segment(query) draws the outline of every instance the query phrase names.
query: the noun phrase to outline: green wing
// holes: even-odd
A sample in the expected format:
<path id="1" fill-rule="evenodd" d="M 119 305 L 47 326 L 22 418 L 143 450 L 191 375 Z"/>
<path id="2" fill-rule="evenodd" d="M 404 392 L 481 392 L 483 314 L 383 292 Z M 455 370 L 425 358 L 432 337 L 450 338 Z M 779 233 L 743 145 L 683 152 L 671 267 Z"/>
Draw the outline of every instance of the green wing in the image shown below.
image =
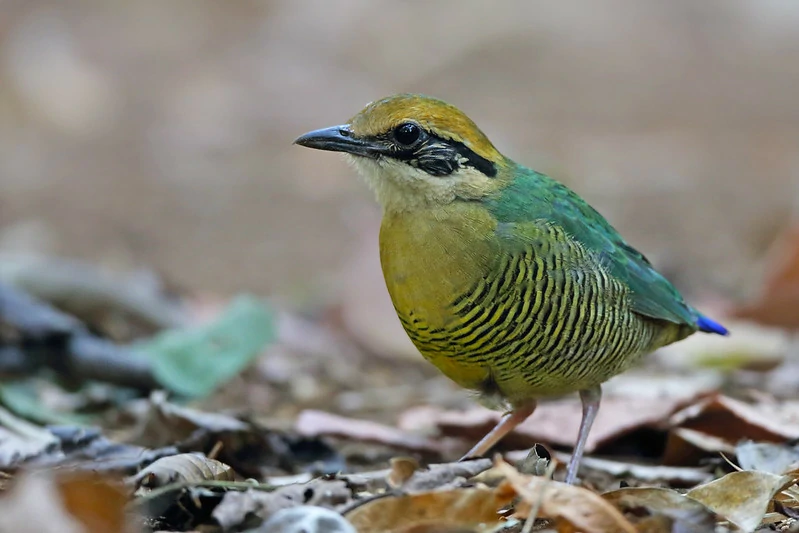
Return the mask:
<path id="1" fill-rule="evenodd" d="M 561 226 L 568 234 L 598 256 L 613 276 L 628 286 L 632 294 L 632 307 L 635 312 L 648 317 L 696 327 L 697 313 L 685 303 L 681 295 L 662 275 L 657 272 L 643 255 L 628 244 L 623 239 L 607 220 L 575 193 L 560 183 L 540 173 L 518 166 L 515 170 L 517 177 L 503 190 L 486 201 L 487 207 L 501 224 L 520 224 L 538 221 L 544 221 Z"/>

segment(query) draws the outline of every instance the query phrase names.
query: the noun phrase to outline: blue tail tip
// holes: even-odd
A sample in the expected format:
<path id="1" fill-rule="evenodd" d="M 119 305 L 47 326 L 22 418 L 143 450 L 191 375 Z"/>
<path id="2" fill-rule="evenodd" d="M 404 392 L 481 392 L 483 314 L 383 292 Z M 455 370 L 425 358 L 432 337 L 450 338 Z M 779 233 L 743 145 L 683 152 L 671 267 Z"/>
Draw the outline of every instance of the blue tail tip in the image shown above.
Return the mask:
<path id="1" fill-rule="evenodd" d="M 699 315 L 697 319 L 696 324 L 701 332 L 712 333 L 720 335 L 728 335 L 729 333 L 725 327 L 711 319 L 703 315 Z"/>

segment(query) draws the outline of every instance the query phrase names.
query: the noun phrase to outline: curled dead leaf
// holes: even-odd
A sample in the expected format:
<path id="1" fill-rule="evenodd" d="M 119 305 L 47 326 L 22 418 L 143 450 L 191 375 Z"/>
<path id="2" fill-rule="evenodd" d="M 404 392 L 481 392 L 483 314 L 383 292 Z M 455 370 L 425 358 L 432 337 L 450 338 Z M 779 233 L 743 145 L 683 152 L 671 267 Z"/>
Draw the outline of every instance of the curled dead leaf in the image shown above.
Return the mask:
<path id="1" fill-rule="evenodd" d="M 197 482 L 210 480 L 231 481 L 235 480 L 235 473 L 231 467 L 219 461 L 207 457 L 198 453 L 184 453 L 158 459 L 129 479 L 129 483 L 134 485 L 141 491 L 145 491 L 177 482 Z"/>
<path id="2" fill-rule="evenodd" d="M 698 463 L 701 458 L 710 454 L 715 455 L 719 453 L 734 455 L 734 446 L 725 439 L 688 428 L 677 428 L 671 430 L 668 435 L 662 461 L 664 465 L 693 465 Z"/>
<path id="3" fill-rule="evenodd" d="M 601 496 L 587 489 L 551 480 L 545 477 L 524 475 L 518 472 L 514 467 L 500 459 L 495 463 L 495 468 L 503 474 L 506 480 L 498 489 L 517 494 L 522 499 L 522 503 L 516 505 L 516 515 L 525 519 L 532 508 L 538 508 L 537 516 L 568 523 L 571 528 L 584 533 L 636 533 L 636 529 L 620 512 Z"/>
<path id="4" fill-rule="evenodd" d="M 774 401 L 763 401 L 751 404 L 722 395 L 714 395 L 681 410 L 673 415 L 669 422 L 671 426 L 691 429 L 721 438 L 733 443 L 745 438 L 757 441 L 778 442 L 799 438 L 799 402 L 795 401 L 778 402 Z"/>
<path id="5" fill-rule="evenodd" d="M 778 492 L 794 483 L 796 478 L 792 476 L 780 476 L 766 472 L 750 471 L 737 471 L 726 475 L 721 478 L 695 488 L 688 492 L 687 496 L 700 502 L 744 531 L 752 531 L 761 523 L 773 498 Z"/>
<path id="6" fill-rule="evenodd" d="M 189 438 L 199 430 L 211 432 L 236 431 L 245 431 L 249 429 L 250 425 L 230 416 L 219 413 L 205 412 L 168 402 L 166 393 L 162 391 L 153 391 L 150 396 L 146 411 L 141 414 L 141 420 L 129 438 L 131 442 L 151 447 L 158 447 L 170 445 Z"/>

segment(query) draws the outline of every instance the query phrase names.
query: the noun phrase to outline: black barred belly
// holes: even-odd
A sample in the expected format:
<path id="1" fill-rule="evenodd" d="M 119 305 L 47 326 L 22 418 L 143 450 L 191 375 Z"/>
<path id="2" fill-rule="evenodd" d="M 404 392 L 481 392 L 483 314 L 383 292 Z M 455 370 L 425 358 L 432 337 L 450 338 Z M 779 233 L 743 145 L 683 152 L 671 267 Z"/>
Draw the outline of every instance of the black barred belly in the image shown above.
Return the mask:
<path id="1" fill-rule="evenodd" d="M 423 320 L 424 310 L 399 316 L 408 334 L 425 357 L 461 385 L 478 390 L 493 389 L 512 401 L 575 391 L 598 384 L 627 368 L 651 348 L 658 334 L 658 324 L 631 312 L 626 287 L 602 270 L 564 270 L 557 259 L 543 260 L 522 254 L 502 259 L 497 277 L 480 279 L 475 285 L 454 300 L 448 309 L 452 319 L 445 328 L 432 328 Z"/>

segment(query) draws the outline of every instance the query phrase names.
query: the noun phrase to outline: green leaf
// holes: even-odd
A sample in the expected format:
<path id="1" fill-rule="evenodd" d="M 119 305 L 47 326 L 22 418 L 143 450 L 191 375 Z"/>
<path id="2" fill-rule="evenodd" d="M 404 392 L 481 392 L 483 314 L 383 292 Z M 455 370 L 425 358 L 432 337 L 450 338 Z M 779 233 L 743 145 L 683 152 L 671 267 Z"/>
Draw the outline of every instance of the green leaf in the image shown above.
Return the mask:
<path id="1" fill-rule="evenodd" d="M 149 357 L 152 362 L 155 377 L 166 389 L 188 397 L 201 397 L 207 395 L 243 370 L 275 337 L 274 313 L 262 301 L 250 296 L 237 297 L 215 322 L 199 327 L 166 331 L 145 342 L 137 344 L 135 348 Z"/>
<path id="2" fill-rule="evenodd" d="M 42 424 L 67 425 L 82 425 L 88 422 L 89 418 L 75 414 L 59 412 L 45 405 L 42 400 L 33 379 L 7 381 L 0 383 L 0 405 L 4 406 L 18 416 L 27 420 Z"/>

